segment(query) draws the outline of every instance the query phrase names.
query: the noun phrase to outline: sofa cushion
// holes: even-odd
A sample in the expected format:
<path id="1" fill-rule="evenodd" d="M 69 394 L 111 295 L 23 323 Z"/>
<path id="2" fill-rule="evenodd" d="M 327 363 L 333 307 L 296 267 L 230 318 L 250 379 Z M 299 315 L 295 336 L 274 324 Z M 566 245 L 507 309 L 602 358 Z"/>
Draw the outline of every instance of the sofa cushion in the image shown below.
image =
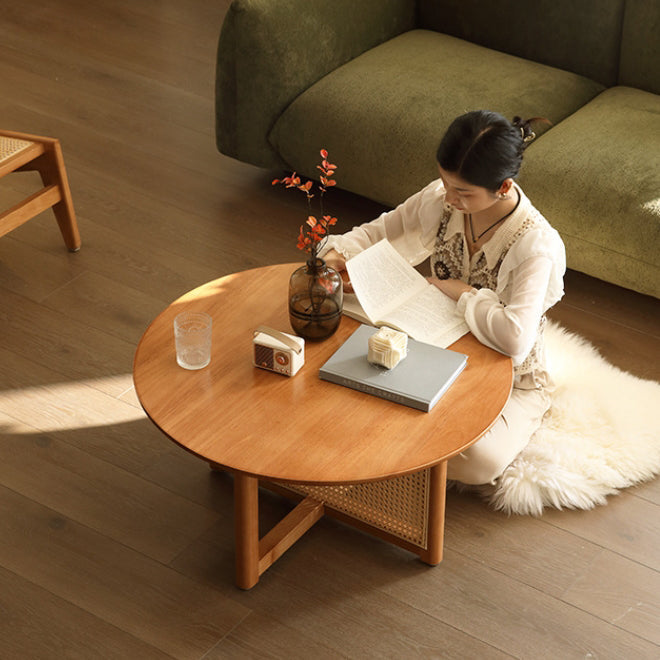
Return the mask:
<path id="1" fill-rule="evenodd" d="M 331 3 L 319 3 L 311 10 L 308 0 L 234 0 L 226 12 L 218 44 L 216 78 L 216 136 L 218 149 L 223 153 L 263 167 L 282 167 L 281 163 L 267 141 L 267 135 L 282 110 L 305 89 L 329 72 L 363 52 L 413 27 L 415 15 L 414 5 L 408 0 L 335 0 Z"/>
<path id="2" fill-rule="evenodd" d="M 619 84 L 638 88 L 660 94 L 660 2 L 656 0 L 627 0 L 623 28 L 619 77 Z"/>
<path id="3" fill-rule="evenodd" d="M 630 0 L 512 0 L 500 0 L 489 2 L 482 0 L 418 0 L 419 10 L 418 27 L 435 30 L 488 47 L 586 76 L 609 86 L 616 84 L 621 36 L 621 26 L 625 1 L 629 4 Z M 658 0 L 640 0 L 650 3 Z"/>
<path id="4" fill-rule="evenodd" d="M 298 97 L 279 118 L 269 136 L 272 145 L 286 163 L 295 163 L 299 172 L 307 176 L 316 176 L 316 157 L 318 148 L 325 147 L 340 167 L 337 176 L 339 186 L 389 205 L 395 205 L 437 176 L 435 153 L 438 142 L 453 119 L 469 110 L 485 108 L 499 112 L 506 116 L 544 116 L 556 124 L 598 94 L 604 86 L 580 76 L 478 46 L 447 35 L 424 30 L 415 30 L 403 34 L 363 54 L 324 77 Z"/>
<path id="5" fill-rule="evenodd" d="M 606 91 L 541 137 L 527 150 L 520 177 L 520 183 L 537 207 L 560 233 L 566 245 L 568 266 L 572 268 L 660 298 L 660 273 L 657 248 L 660 244 L 660 132 L 658 128 L 660 96 L 628 87 L 616 87 Z"/>

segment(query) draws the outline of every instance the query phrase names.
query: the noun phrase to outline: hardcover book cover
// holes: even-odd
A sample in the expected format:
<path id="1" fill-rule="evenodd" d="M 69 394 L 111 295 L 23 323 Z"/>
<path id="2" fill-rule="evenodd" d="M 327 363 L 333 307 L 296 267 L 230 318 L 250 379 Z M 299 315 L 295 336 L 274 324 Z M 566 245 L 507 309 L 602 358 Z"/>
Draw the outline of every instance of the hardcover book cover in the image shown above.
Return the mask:
<path id="1" fill-rule="evenodd" d="M 408 355 L 391 370 L 369 363 L 367 359 L 369 337 L 379 329 L 365 324 L 359 326 L 356 330 L 320 369 L 319 375 L 321 379 L 374 395 L 427 412 L 431 410 L 466 366 L 467 355 L 421 342 L 408 338 Z"/>

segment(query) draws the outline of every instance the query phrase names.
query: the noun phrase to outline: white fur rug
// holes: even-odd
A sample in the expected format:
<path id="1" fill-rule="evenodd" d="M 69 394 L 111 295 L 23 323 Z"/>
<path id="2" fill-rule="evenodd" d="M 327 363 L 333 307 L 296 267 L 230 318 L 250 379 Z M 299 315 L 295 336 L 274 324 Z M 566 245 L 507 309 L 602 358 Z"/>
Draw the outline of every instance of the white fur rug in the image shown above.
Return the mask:
<path id="1" fill-rule="evenodd" d="M 497 509 L 508 513 L 540 515 L 545 507 L 589 509 L 606 502 L 606 497 L 634 484 L 650 479 L 660 471 L 660 383 L 638 378 L 611 365 L 585 340 L 550 322 L 546 328 L 546 350 L 549 370 L 556 384 L 552 407 L 528 445 L 505 471 L 494 486 L 481 486 L 476 489 Z"/>

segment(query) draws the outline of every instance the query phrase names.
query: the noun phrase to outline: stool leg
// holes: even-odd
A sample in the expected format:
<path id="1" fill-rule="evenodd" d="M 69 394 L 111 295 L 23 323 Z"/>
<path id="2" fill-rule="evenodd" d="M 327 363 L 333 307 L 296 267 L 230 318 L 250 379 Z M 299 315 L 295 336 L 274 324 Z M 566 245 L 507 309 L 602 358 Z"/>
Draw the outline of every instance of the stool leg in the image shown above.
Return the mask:
<path id="1" fill-rule="evenodd" d="M 60 192 L 61 200 L 52 207 L 67 249 L 74 252 L 80 250 L 81 242 L 64 162 L 61 147 L 57 140 L 48 146 L 47 152 L 34 161 L 34 168 L 38 170 L 45 186 L 56 185 Z"/>

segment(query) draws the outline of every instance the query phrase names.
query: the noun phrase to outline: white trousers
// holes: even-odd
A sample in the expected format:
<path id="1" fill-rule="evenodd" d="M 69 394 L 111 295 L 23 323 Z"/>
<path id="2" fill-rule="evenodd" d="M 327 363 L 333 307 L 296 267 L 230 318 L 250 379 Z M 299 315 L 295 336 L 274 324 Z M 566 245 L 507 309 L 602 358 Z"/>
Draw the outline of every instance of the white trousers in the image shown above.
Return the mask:
<path id="1" fill-rule="evenodd" d="M 533 434 L 540 426 L 543 416 L 550 406 L 550 395 L 546 389 L 514 389 L 500 416 L 489 430 L 476 442 L 463 452 L 448 461 L 447 478 L 471 485 L 484 484 L 493 482 L 525 447 Z"/>

